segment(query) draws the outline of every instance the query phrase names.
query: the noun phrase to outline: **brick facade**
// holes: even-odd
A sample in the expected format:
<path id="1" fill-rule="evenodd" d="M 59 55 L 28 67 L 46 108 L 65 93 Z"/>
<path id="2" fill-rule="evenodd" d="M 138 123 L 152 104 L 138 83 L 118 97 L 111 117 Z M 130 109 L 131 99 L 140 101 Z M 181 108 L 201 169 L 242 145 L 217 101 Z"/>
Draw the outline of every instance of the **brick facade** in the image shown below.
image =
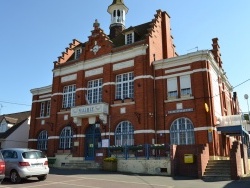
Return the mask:
<path id="1" fill-rule="evenodd" d="M 181 119 L 192 123 L 194 136 L 194 144 L 204 146 L 206 151 L 212 156 L 228 156 L 231 145 L 229 139 L 216 130 L 218 116 L 233 115 L 238 113 L 238 102 L 229 91 L 231 87 L 223 71 L 217 37 L 213 39 L 212 50 L 199 51 L 181 56 L 177 55 L 171 34 L 170 23 L 170 16 L 165 12 L 158 10 L 151 22 L 126 29 L 118 25 L 118 29 L 110 35 L 105 34 L 97 20 L 93 25 L 94 27 L 88 40 L 83 43 L 74 39 L 54 64 L 52 85 L 31 90 L 33 97 L 31 117 L 32 117 L 29 139 L 29 147 L 38 148 L 38 137 L 41 131 L 47 131 L 48 141 L 46 152 L 48 156 L 54 156 L 57 152 L 65 152 L 59 145 L 61 132 L 66 127 L 70 127 L 73 132 L 73 146 L 67 150 L 74 157 L 80 157 L 84 159 L 86 155 L 87 140 L 86 136 L 87 132 L 97 121 L 101 121 L 101 126 L 97 127 L 102 139 L 110 138 L 110 145 L 115 145 L 115 134 L 117 126 L 122 122 L 130 122 L 134 130 L 133 145 L 171 143 L 171 127 L 175 121 Z M 101 104 L 108 108 L 108 113 L 95 114 L 83 114 L 73 115 L 74 111 L 85 110 L 91 105 L 87 103 L 86 97 L 88 89 L 88 81 L 102 79 L 102 97 Z M 116 100 L 116 75 L 132 72 L 134 76 L 133 85 L 133 98 Z M 68 108 L 62 108 L 64 87 L 76 84 L 75 99 L 75 106 Z M 176 78 L 178 94 L 175 98 L 169 98 L 167 79 Z M 41 105 L 43 101 L 51 101 L 50 114 L 45 117 L 40 117 Z M 186 83 L 182 76 L 190 76 L 191 93 L 187 95 L 182 94 L 182 82 Z M 189 166 L 185 171 L 199 177 L 204 169 L 203 159 L 201 155 L 197 158 L 201 163 L 201 170 L 194 172 L 189 169 L 198 169 L 198 166 Z M 134 43 L 125 44 L 125 35 L 131 31 L 134 35 Z M 77 49 L 82 50 L 78 59 L 74 58 Z M 98 148 L 94 152 L 102 152 L 104 158 L 107 153 Z M 187 153 L 192 153 L 189 146 L 183 147 Z M 103 115 L 107 118 L 107 123 L 102 120 Z M 92 159 L 100 162 L 100 157 Z M 110 28 L 115 31 L 114 25 Z M 96 122 L 90 122 L 94 118 Z"/>

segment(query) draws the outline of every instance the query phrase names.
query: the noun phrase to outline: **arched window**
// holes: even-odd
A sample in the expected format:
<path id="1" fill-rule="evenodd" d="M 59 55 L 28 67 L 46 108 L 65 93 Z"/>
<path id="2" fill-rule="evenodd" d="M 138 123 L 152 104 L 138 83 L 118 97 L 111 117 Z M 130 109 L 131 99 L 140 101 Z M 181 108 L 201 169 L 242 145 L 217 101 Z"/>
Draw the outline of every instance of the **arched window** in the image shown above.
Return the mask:
<path id="1" fill-rule="evenodd" d="M 44 131 L 41 131 L 38 137 L 37 149 L 42 150 L 47 150 L 48 136 L 48 134 L 46 130 L 42 130 Z"/>
<path id="2" fill-rule="evenodd" d="M 129 121 L 124 121 L 120 123 L 119 123 L 117 127 L 116 126 L 115 135 L 115 145 L 117 146 L 134 145 L 134 129 L 132 125 Z"/>
<path id="3" fill-rule="evenodd" d="M 71 127 L 67 126 L 68 127 L 65 127 L 62 131 L 60 135 L 60 141 L 59 148 L 62 149 L 70 149 L 72 147 L 73 143 L 73 133 Z"/>
<path id="4" fill-rule="evenodd" d="M 182 145 L 188 145 L 193 144 L 195 143 L 194 132 L 194 128 L 192 122 L 187 118 L 177 118 L 172 124 L 170 130 L 170 138 L 171 144 Z"/>

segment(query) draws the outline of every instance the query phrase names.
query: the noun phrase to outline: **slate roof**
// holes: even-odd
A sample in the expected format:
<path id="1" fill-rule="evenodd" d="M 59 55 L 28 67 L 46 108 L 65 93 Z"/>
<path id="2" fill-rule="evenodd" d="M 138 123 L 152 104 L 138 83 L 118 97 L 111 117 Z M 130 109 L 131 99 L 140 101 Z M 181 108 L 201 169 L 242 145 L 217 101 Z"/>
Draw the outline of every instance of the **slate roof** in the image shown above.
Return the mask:
<path id="1" fill-rule="evenodd" d="M 8 137 L 10 135 L 19 127 L 28 119 L 31 113 L 29 112 L 31 111 L 25 111 L 23 112 L 16 113 L 10 114 L 5 114 L 0 116 L 0 122 L 4 119 L 8 122 L 6 123 L 15 124 L 10 128 L 5 132 L 1 133 L 0 134 L 0 139 L 4 139 Z"/>
<path id="2" fill-rule="evenodd" d="M 21 112 L 9 114 L 4 114 L 0 116 L 0 122 L 5 118 L 8 123 L 15 124 L 20 122 L 29 117 L 31 113 L 30 111 L 23 111 L 25 112 Z"/>
<path id="3" fill-rule="evenodd" d="M 148 29 L 152 28 L 151 27 L 152 22 L 148 22 L 146 23 L 132 27 L 132 26 L 124 30 L 118 35 L 114 38 L 111 39 L 115 47 L 119 47 L 125 45 L 125 33 L 129 32 L 130 31 L 134 31 L 135 35 L 134 42 L 137 42 L 145 39 L 148 34 Z"/>
<path id="4" fill-rule="evenodd" d="M 18 123 L 13 126 L 5 132 L 1 133 L 0 134 L 0 139 L 5 139 L 10 135 L 24 123 L 28 118 L 24 119 Z"/>

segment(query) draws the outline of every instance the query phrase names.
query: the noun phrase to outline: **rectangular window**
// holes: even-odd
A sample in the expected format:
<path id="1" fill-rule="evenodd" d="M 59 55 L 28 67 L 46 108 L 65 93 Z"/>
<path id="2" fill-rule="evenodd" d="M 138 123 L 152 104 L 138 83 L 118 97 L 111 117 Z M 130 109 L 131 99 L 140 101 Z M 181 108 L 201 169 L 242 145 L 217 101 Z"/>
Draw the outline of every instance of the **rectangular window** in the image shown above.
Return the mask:
<path id="1" fill-rule="evenodd" d="M 67 108 L 74 107 L 75 105 L 75 97 L 76 85 L 68 85 L 70 86 L 65 86 L 63 90 L 63 102 L 62 106 L 63 108 Z"/>
<path id="2" fill-rule="evenodd" d="M 132 44 L 134 41 L 134 33 L 130 33 L 125 35 L 125 40 L 126 44 Z"/>
<path id="3" fill-rule="evenodd" d="M 75 59 L 78 59 L 79 58 L 81 53 L 81 49 L 76 49 L 75 52 Z"/>
<path id="4" fill-rule="evenodd" d="M 167 79 L 167 86 L 168 94 L 168 98 L 177 98 L 178 96 L 177 81 L 177 77 L 175 77 L 173 78 Z"/>
<path id="5" fill-rule="evenodd" d="M 40 115 L 40 117 L 44 117 L 45 115 L 45 102 L 41 102 Z"/>
<path id="6" fill-rule="evenodd" d="M 133 98 L 134 98 L 134 76 L 133 72 L 131 72 L 129 73 L 121 74 L 116 76 L 116 97 L 114 98 L 118 99 Z"/>
<path id="7" fill-rule="evenodd" d="M 46 117 L 50 116 L 50 101 L 43 101 L 45 102 L 41 102 L 40 115 L 40 117 Z"/>
<path id="8" fill-rule="evenodd" d="M 89 104 L 93 104 L 102 102 L 102 86 L 103 82 L 102 79 L 96 79 L 98 80 L 93 80 L 88 82 L 87 99 L 87 103 Z"/>
<path id="9" fill-rule="evenodd" d="M 49 101 L 47 101 L 47 106 L 46 115 L 49 116 L 50 116 L 51 102 Z"/>
<path id="10" fill-rule="evenodd" d="M 190 75 L 186 75 L 184 76 L 180 76 L 180 82 L 181 96 L 190 96 L 192 94 L 191 89 L 191 84 Z"/>

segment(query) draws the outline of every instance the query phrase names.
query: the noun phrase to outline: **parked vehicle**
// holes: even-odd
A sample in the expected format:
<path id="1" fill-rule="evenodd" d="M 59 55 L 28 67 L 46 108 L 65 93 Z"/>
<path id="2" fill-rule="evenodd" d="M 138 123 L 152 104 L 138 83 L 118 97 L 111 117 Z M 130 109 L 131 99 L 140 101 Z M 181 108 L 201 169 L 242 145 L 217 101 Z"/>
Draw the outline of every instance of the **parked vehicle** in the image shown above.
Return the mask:
<path id="1" fill-rule="evenodd" d="M 5 164 L 4 159 L 1 153 L 0 154 L 0 183 L 5 177 Z"/>
<path id="2" fill-rule="evenodd" d="M 22 179 L 26 179 L 32 177 L 36 177 L 41 181 L 45 180 L 47 177 L 48 172 L 49 174 L 48 160 L 44 153 L 42 151 L 38 150 L 23 148 L 9 148 L 7 149 L 2 149 L 1 152 L 3 156 L 5 163 L 5 177 L 11 179 L 9 180 L 13 183 L 20 183 Z"/>

